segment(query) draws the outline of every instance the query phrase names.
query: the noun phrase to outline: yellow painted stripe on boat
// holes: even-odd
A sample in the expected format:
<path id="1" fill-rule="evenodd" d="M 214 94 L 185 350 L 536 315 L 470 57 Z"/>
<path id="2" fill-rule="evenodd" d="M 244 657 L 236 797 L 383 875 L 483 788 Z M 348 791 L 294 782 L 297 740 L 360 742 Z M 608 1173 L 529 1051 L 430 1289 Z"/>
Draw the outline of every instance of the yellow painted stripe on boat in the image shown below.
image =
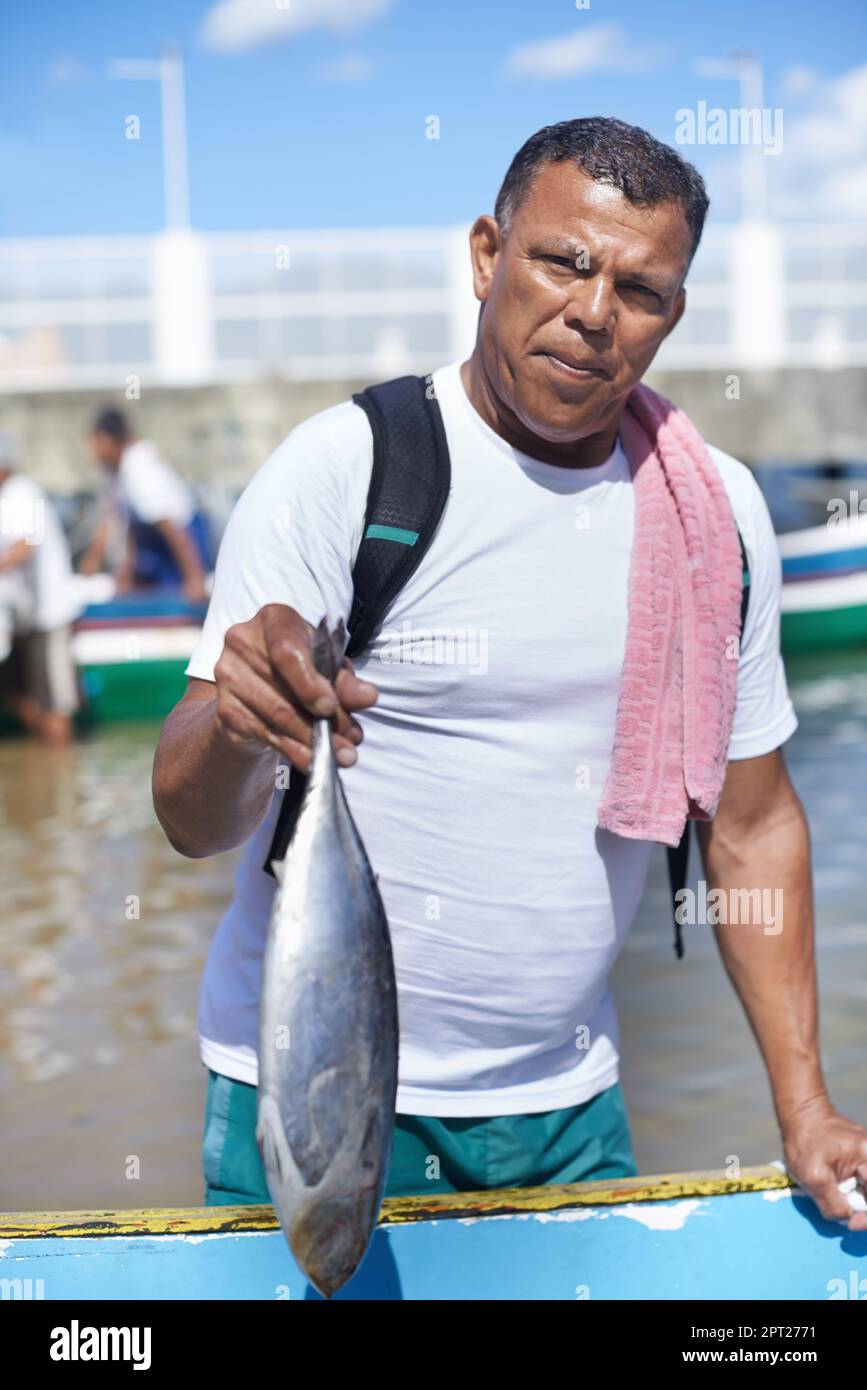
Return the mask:
<path id="1" fill-rule="evenodd" d="M 190 1235 L 274 1230 L 278 1227 L 272 1205 L 252 1205 L 239 1207 L 193 1208 L 169 1208 L 42 1213 L 22 1213 L 0 1214 L 0 1240 L 34 1238 L 47 1236 L 74 1237 L 103 1237 L 145 1235 Z"/>
<path id="2" fill-rule="evenodd" d="M 627 1203 L 668 1200 L 687 1197 L 708 1197 L 794 1186 L 788 1176 L 774 1166 L 743 1169 L 739 1178 L 733 1178 L 718 1170 L 532 1188 L 495 1190 L 470 1194 L 436 1194 L 388 1199 L 383 1204 L 381 1220 L 384 1224 L 399 1224 L 419 1220 L 461 1216 L 474 1217 L 512 1213 L 548 1212 L 583 1206 L 610 1206 Z"/>
<path id="3" fill-rule="evenodd" d="M 744 1168 L 736 1179 L 719 1170 L 692 1172 L 520 1189 L 503 1189 L 472 1193 L 450 1193 L 388 1198 L 382 1204 L 380 1225 L 403 1224 L 425 1220 L 542 1212 L 571 1208 L 692 1197 L 707 1197 L 794 1187 L 788 1175 L 774 1165 Z M 121 1211 L 0 1214 L 0 1240 L 48 1237 L 102 1237 L 142 1235 L 182 1235 L 266 1231 L 277 1229 L 278 1223 L 270 1204 L 228 1207 L 126 1210 Z"/>

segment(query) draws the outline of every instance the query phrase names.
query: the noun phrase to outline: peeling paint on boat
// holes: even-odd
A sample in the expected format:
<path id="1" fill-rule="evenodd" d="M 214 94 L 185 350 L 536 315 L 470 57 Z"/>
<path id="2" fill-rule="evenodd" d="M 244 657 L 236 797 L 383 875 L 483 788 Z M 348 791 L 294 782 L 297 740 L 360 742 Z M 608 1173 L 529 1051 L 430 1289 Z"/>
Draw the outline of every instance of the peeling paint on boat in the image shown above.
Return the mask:
<path id="1" fill-rule="evenodd" d="M 468 1226 L 499 1221 L 519 1222 L 531 1220 L 538 1223 L 552 1223 L 569 1224 L 579 1222 L 607 1220 L 611 1216 L 623 1216 L 640 1222 L 649 1229 L 679 1231 L 691 1216 L 698 1214 L 705 1215 L 706 1202 L 697 1198 L 673 1203 L 634 1203 L 612 1208 L 587 1207 L 544 1212 L 497 1213 L 480 1217 L 458 1217 L 456 1225 Z"/>
<path id="2" fill-rule="evenodd" d="M 528 1221 L 536 1214 L 529 1212 L 500 1212 L 478 1217 L 465 1217 L 457 1218 L 457 1224 L 461 1226 L 475 1226 L 481 1222 L 504 1221 Z"/>
<path id="3" fill-rule="evenodd" d="M 171 1234 L 153 1238 L 163 1241 L 179 1241 L 191 1245 L 196 1245 L 210 1240 L 238 1239 L 255 1237 L 264 1233 L 259 1231 L 235 1231 L 230 1233 L 220 1232 L 197 1234 Z"/>
<path id="4" fill-rule="evenodd" d="M 649 1229 L 661 1231 L 677 1231 L 682 1229 L 692 1215 L 708 1215 L 707 1202 L 697 1199 L 691 1199 L 671 1204 L 630 1204 L 612 1209 L 611 1215 L 625 1217 L 639 1222 Z"/>
<path id="5" fill-rule="evenodd" d="M 567 1223 L 594 1220 L 606 1220 L 611 1213 L 599 1208 L 590 1208 L 567 1210 L 557 1212 L 539 1213 L 535 1215 L 534 1219 L 539 1222 L 556 1222 Z"/>

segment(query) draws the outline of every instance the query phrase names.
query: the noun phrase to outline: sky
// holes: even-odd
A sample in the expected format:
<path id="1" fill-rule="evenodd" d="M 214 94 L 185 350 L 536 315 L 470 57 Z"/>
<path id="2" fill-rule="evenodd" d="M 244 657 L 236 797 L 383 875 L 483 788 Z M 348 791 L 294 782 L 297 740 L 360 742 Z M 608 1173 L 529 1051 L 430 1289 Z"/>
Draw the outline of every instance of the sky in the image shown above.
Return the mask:
<path id="1" fill-rule="evenodd" d="M 464 223 L 493 208 L 496 192 L 515 151 L 540 126 L 581 115 L 612 115 L 644 127 L 698 165 L 707 181 L 715 219 L 738 217 L 740 146 L 701 143 L 700 103 L 727 112 L 741 104 L 736 81 L 695 71 L 695 61 L 748 51 L 763 66 L 768 143 L 781 149 L 764 157 L 773 216 L 847 220 L 867 218 L 867 5 L 858 0 L 604 0 L 326 0 L 148 0 L 148 4 L 7 0 L 0 23 L 0 237 L 154 232 L 164 225 L 159 87 L 156 82 L 111 80 L 106 73 L 112 58 L 156 58 L 163 43 L 175 44 L 184 56 L 192 225 L 202 230 L 428 226 Z M 692 142 L 677 140 L 689 130 L 682 111 L 696 114 Z M 139 139 L 129 139 L 130 117 L 138 117 Z"/>

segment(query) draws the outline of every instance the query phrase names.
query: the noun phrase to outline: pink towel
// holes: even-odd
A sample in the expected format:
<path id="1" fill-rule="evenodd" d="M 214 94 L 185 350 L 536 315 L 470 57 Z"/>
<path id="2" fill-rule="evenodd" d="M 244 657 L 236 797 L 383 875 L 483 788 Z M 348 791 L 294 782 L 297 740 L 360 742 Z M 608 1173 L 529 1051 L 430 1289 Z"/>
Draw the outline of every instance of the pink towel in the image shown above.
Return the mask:
<path id="1" fill-rule="evenodd" d="M 648 387 L 638 384 L 631 392 L 621 421 L 620 438 L 631 467 L 635 500 L 635 533 L 629 579 L 629 618 L 612 762 L 599 805 L 598 824 L 620 836 L 677 845 L 688 817 L 705 820 L 714 817 L 723 786 L 735 706 L 742 575 L 742 563 L 736 526 L 724 485 L 700 435 L 685 414 Z"/>

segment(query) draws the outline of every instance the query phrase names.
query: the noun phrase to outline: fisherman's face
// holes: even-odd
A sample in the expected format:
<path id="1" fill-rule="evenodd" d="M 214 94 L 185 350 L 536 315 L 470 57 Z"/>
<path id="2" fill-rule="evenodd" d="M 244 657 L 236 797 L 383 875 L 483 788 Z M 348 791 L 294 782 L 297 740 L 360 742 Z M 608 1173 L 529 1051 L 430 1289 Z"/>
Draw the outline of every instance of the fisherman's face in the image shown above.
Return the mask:
<path id="1" fill-rule="evenodd" d="M 631 388 L 639 381 L 685 309 L 684 281 L 692 240 L 681 206 L 667 203 L 648 208 L 631 205 L 618 189 L 592 180 L 570 161 L 544 165 L 504 239 L 494 218 L 479 217 L 471 234 L 476 295 L 483 301 L 478 340 L 486 379 L 502 405 L 515 415 L 523 428 L 554 445 L 584 439 L 615 425 Z"/>
<path id="2" fill-rule="evenodd" d="M 90 436 L 90 444 L 93 455 L 97 462 L 111 471 L 118 471 L 124 447 L 124 442 L 100 430 L 93 430 Z"/>

